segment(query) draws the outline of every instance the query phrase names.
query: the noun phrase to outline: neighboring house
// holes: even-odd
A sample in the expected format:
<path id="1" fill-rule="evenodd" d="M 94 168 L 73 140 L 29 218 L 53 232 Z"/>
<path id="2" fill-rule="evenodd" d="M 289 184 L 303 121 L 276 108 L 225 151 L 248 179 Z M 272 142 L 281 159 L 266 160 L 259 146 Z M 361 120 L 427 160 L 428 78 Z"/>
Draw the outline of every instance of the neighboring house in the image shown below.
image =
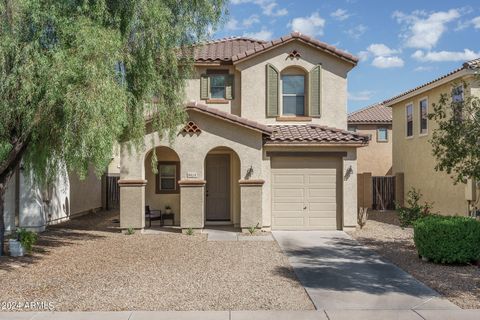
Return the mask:
<path id="1" fill-rule="evenodd" d="M 392 171 L 392 114 L 391 109 L 380 103 L 353 112 L 348 115 L 348 130 L 354 132 L 365 134 L 371 138 L 367 147 L 358 149 L 357 154 L 357 171 L 360 173 L 370 173 L 374 176 L 380 176 L 391 175 Z"/>
<path id="2" fill-rule="evenodd" d="M 331 46 L 298 33 L 293 34 L 268 42 L 246 38 L 230 38 L 206 43 L 195 48 L 195 73 L 187 84 L 186 93 L 188 120 L 181 128 L 173 143 L 153 132 L 148 132 L 144 138 L 146 148 L 133 153 L 122 147 L 120 163 L 120 220 L 122 229 L 130 227 L 141 229 L 145 227 L 144 206 L 164 210 L 165 206 L 170 206 L 175 214 L 175 224 L 183 228 L 201 229 L 207 224 L 232 224 L 245 230 L 249 227 L 280 229 L 341 229 L 355 227 L 357 223 L 356 179 L 357 175 L 356 148 L 368 145 L 368 137 L 347 131 L 347 74 L 357 63 L 357 58 Z M 154 174 L 151 167 L 152 152 L 157 152 L 158 175 Z"/>
<path id="3" fill-rule="evenodd" d="M 480 58 L 465 63 L 463 66 L 447 74 L 383 102 L 385 106 L 391 107 L 393 112 L 393 173 L 404 173 L 404 195 L 412 188 L 419 189 L 423 196 L 422 201 L 433 202 L 433 211 L 443 214 L 460 215 L 467 215 L 469 203 L 473 204 L 475 199 L 475 184 L 470 183 L 454 185 L 452 179 L 447 173 L 435 171 L 436 160 L 432 153 L 432 147 L 429 141 L 433 132 L 437 127 L 437 123 L 426 116 L 432 111 L 432 104 L 437 103 L 441 94 L 450 94 L 452 98 L 460 100 L 469 95 L 480 96 L 480 85 L 476 75 L 480 66 Z M 463 84 L 468 85 L 464 90 Z"/>
<path id="4" fill-rule="evenodd" d="M 21 166 L 12 177 L 7 186 L 5 198 L 5 206 L 4 217 L 6 232 L 9 233 L 19 228 L 26 228 L 37 232 L 44 231 L 47 225 L 59 223 L 77 215 L 81 214 L 102 208 L 104 195 L 102 180 L 97 178 L 91 169 L 88 176 L 85 180 L 81 181 L 73 174 L 67 175 L 65 170 L 60 170 L 62 173 L 52 185 L 42 188 L 36 186 L 33 180 L 32 174 L 26 174 L 22 166 Z"/>

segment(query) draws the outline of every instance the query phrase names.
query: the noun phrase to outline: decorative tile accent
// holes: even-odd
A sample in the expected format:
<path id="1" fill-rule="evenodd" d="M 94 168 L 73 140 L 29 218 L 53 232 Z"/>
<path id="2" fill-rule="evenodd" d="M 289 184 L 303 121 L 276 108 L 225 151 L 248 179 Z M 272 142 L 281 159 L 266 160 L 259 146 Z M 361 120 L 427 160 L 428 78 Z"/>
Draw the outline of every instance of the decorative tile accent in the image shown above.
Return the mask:
<path id="1" fill-rule="evenodd" d="M 201 133 L 202 130 L 197 126 L 195 122 L 191 121 L 189 121 L 182 130 L 181 132 L 184 133 L 197 133 L 197 134 Z"/>

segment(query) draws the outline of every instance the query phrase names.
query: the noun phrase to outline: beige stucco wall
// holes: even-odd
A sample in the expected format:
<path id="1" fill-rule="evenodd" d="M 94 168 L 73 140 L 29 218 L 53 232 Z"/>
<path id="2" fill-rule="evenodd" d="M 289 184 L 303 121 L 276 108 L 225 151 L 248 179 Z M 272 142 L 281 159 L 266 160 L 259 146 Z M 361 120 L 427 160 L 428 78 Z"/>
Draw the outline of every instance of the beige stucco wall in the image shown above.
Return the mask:
<path id="1" fill-rule="evenodd" d="M 433 121 L 428 119 L 428 133 L 425 135 L 419 135 L 419 101 L 427 96 L 428 100 L 428 112 L 432 112 L 432 103 L 438 102 L 441 93 L 449 93 L 452 88 L 451 82 L 415 96 L 407 100 L 402 101 L 393 105 L 393 130 L 395 133 L 393 137 L 393 173 L 404 172 L 404 186 L 405 200 L 408 191 L 413 187 L 419 189 L 423 195 L 423 201 L 433 202 L 433 211 L 441 214 L 450 215 L 467 215 L 467 202 L 465 199 L 465 184 L 454 185 L 452 180 L 448 174 L 435 171 L 436 160 L 432 154 L 432 147 L 428 140 L 431 139 L 432 132 L 438 125 Z M 413 138 L 406 137 L 406 105 L 413 102 Z"/>
<path id="2" fill-rule="evenodd" d="M 266 64 L 270 63 L 276 67 L 280 72 L 289 67 L 297 67 L 304 70 L 307 74 L 311 70 L 318 64 L 322 64 L 321 84 L 321 117 L 312 119 L 312 123 L 320 124 L 343 129 L 346 129 L 347 125 L 346 107 L 347 103 L 347 72 L 354 66 L 331 55 L 322 52 L 298 41 L 294 41 L 252 58 L 240 63 L 236 66 L 241 72 L 242 81 L 241 86 L 241 97 L 242 107 L 241 116 L 264 123 L 272 124 L 278 121 L 274 118 L 266 118 L 266 108 Z M 301 55 L 301 59 L 288 59 L 288 54 L 296 49 Z"/>
<path id="3" fill-rule="evenodd" d="M 392 144 L 393 138 L 392 125 L 355 124 L 348 125 L 357 128 L 356 133 L 358 133 L 371 135 L 371 139 L 366 147 L 359 148 L 357 152 L 357 164 L 359 173 L 371 172 L 373 176 L 379 176 L 390 175 L 392 172 Z M 377 139 L 377 128 L 388 128 L 388 142 L 379 142 Z"/>
<path id="4" fill-rule="evenodd" d="M 95 209 L 103 208 L 104 189 L 102 186 L 102 179 L 96 175 L 92 167 L 90 167 L 87 176 L 84 180 L 80 180 L 76 174 L 74 173 L 69 174 L 70 188 L 70 214 L 73 215 L 86 212 Z"/>

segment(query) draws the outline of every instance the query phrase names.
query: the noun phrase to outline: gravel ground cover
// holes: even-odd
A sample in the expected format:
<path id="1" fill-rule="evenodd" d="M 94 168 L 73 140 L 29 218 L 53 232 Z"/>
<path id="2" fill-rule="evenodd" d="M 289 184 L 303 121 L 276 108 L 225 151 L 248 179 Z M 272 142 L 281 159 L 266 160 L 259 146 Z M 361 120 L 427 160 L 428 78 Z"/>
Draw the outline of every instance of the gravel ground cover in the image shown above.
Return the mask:
<path id="1" fill-rule="evenodd" d="M 41 235 L 32 255 L 20 258 L 0 257 L 0 301 L 39 301 L 52 302 L 56 311 L 188 310 L 315 310 L 304 289 L 295 276 L 291 267 L 276 242 L 257 241 L 207 242 L 204 234 L 189 236 L 176 233 L 122 235 L 115 227 L 119 214 L 106 212 L 85 216 L 51 228 Z"/>
<path id="2" fill-rule="evenodd" d="M 423 261 L 419 258 L 413 242 L 413 228 L 407 228 L 403 229 L 398 226 L 398 220 L 396 212 L 392 211 L 390 212 L 373 212 L 369 214 L 369 219 L 366 225 L 362 230 L 358 229 L 350 233 L 357 241 L 373 249 L 398 266 L 412 275 L 417 279 L 435 290 L 460 307 L 466 309 L 474 308 L 476 309 L 480 308 L 480 268 L 472 265 L 465 266 L 455 265 L 441 265 Z"/>

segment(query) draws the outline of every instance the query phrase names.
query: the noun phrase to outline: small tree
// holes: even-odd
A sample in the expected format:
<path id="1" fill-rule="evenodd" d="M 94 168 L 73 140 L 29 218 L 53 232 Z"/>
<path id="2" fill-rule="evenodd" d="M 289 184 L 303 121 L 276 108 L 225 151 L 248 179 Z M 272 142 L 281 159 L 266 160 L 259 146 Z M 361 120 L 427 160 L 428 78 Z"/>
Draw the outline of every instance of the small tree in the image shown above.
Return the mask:
<path id="1" fill-rule="evenodd" d="M 215 27 L 224 13 L 224 0 L 49 0 L 0 0 L 0 255 L 2 254 L 4 234 L 4 197 L 7 183 L 22 160 L 26 170 L 32 172 L 38 184 L 54 181 L 60 167 L 78 173 L 81 178 L 85 176 L 89 165 L 93 165 L 99 175 L 107 165 L 116 141 L 139 141 L 145 130 L 144 115 L 151 114 L 154 129 L 162 133 L 176 128 L 185 118 L 182 106 L 184 84 L 192 65 L 191 44 L 204 38 L 211 27 Z M 155 96 L 157 103 L 147 103 Z"/>
<path id="2" fill-rule="evenodd" d="M 429 119 L 435 120 L 438 125 L 434 130 L 430 142 L 433 147 L 433 154 L 437 161 L 435 166 L 435 170 L 448 173 L 452 178 L 455 184 L 459 183 L 466 183 L 468 179 L 473 179 L 480 182 L 480 98 L 475 96 L 464 94 L 469 86 L 465 83 L 458 85 L 454 85 L 451 92 L 442 94 L 438 102 L 433 104 L 433 112 L 429 114 Z"/>

